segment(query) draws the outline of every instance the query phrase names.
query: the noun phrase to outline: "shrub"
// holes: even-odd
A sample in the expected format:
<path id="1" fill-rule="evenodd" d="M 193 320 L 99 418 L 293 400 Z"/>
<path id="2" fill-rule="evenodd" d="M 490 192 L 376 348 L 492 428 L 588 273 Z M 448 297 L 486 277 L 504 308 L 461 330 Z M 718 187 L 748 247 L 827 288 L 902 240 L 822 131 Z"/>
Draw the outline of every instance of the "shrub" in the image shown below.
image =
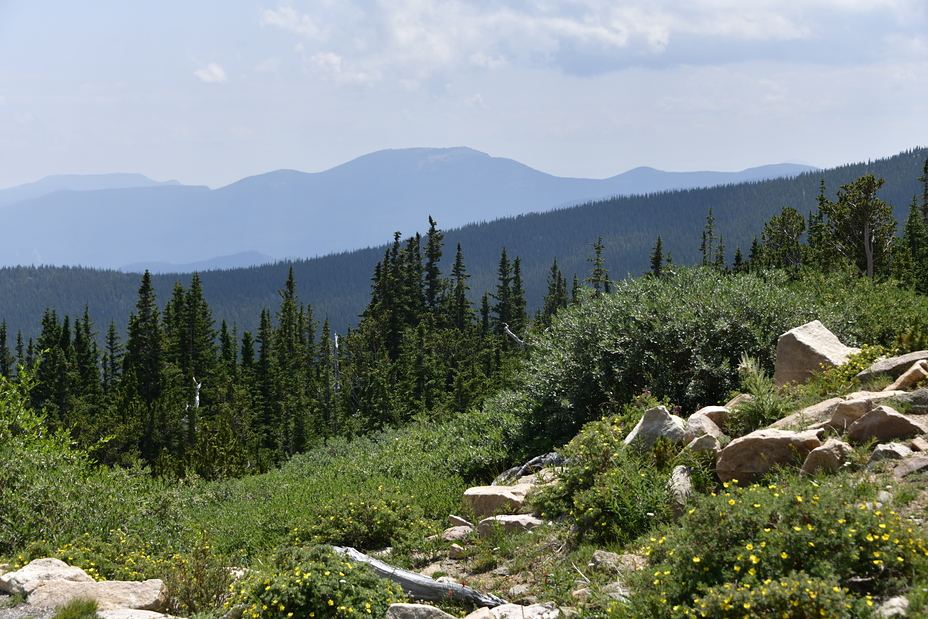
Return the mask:
<path id="1" fill-rule="evenodd" d="M 764 597 L 751 589 L 774 590 L 773 583 L 787 582 L 785 586 L 779 584 L 772 608 L 785 603 L 809 604 L 808 588 L 814 592 L 831 588 L 834 600 L 858 609 L 876 597 L 900 593 L 928 555 L 928 547 L 913 524 L 904 520 L 893 512 L 878 509 L 865 502 L 876 489 L 840 476 L 823 485 L 790 477 L 780 483 L 742 488 L 726 483 L 722 492 L 698 498 L 692 510 L 683 516 L 678 526 L 653 534 L 643 551 L 649 558 L 650 568 L 633 576 L 632 588 L 639 592 L 634 601 L 638 617 L 666 616 L 675 606 L 680 616 L 705 611 L 704 603 L 719 608 L 737 599 L 743 603 L 760 604 Z M 811 582 L 801 587 L 804 578 Z"/>
<path id="2" fill-rule="evenodd" d="M 817 318 L 849 346 L 870 343 L 891 346 L 900 324 L 910 324 L 918 315 L 928 313 L 928 300 L 913 293 L 845 274 L 807 274 L 793 282 L 782 272 L 728 275 L 709 268 L 679 269 L 676 275 L 658 278 L 646 277 L 617 282 L 615 291 L 559 312 L 550 329 L 533 337 L 529 360 L 514 380 L 513 390 L 488 400 L 486 409 L 505 406 L 527 420 L 522 437 L 522 452 L 536 454 L 567 442 L 585 423 L 616 412 L 645 390 L 692 413 L 703 405 L 719 404 L 739 383 L 737 367 L 741 354 L 752 356 L 766 373 L 773 373 L 777 338 L 786 331 Z"/>
<path id="3" fill-rule="evenodd" d="M 727 429 L 729 434 L 734 437 L 741 436 L 768 425 L 790 413 L 794 407 L 793 402 L 777 389 L 774 382 L 755 359 L 743 354 L 738 369 L 741 379 L 742 390 L 753 397 L 749 400 L 745 401 L 733 409 L 729 417 Z"/>
<path id="4" fill-rule="evenodd" d="M 378 578 L 367 565 L 350 561 L 338 555 L 329 547 L 318 546 L 311 548 L 285 547 L 274 558 L 268 570 L 252 571 L 240 582 L 232 585 L 233 594 L 226 607 L 243 606 L 243 619 L 288 619 L 293 618 L 336 619 L 383 617 L 390 604 L 405 601 L 405 596 L 399 586 L 386 579 Z"/>
<path id="5" fill-rule="evenodd" d="M 654 465 L 646 453 L 639 457 L 626 448 L 622 439 L 626 433 L 618 417 L 588 423 L 563 451 L 570 464 L 560 473 L 560 483 L 545 489 L 531 501 L 544 517 L 564 517 L 577 526 L 581 533 L 595 540 L 624 542 L 633 539 L 665 519 L 668 513 L 667 472 Z"/>

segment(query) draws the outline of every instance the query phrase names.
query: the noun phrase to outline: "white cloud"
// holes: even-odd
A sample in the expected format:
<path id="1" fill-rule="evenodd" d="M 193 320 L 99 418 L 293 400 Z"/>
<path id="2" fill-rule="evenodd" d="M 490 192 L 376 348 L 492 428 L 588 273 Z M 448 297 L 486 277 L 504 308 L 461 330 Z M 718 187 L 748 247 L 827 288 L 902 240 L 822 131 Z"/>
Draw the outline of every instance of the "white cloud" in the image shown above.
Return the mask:
<path id="1" fill-rule="evenodd" d="M 213 62 L 208 64 L 207 67 L 194 71 L 195 76 L 205 83 L 224 83 L 228 79 L 224 69 L 218 64 Z"/>
<path id="2" fill-rule="evenodd" d="M 480 93 L 476 93 L 474 96 L 469 98 L 464 101 L 465 106 L 473 108 L 481 108 L 485 109 L 487 106 L 484 101 Z"/>
<path id="3" fill-rule="evenodd" d="M 14 119 L 17 124 L 24 126 L 31 123 L 34 119 L 30 113 L 17 113 L 14 115 Z"/>
<path id="4" fill-rule="evenodd" d="M 805 55 L 820 53 L 839 63 L 846 49 L 856 54 L 877 54 L 886 36 L 866 37 L 871 43 L 862 47 L 857 34 L 864 28 L 879 28 L 887 37 L 894 28 L 913 29 L 927 20 L 920 0 L 684 0 L 624 0 L 615 3 L 598 0 L 554 0 L 544 3 L 503 0 L 489 4 L 475 0 L 347 0 L 338 3 L 287 4 L 262 13 L 261 24 L 286 30 L 304 38 L 306 63 L 318 65 L 338 55 L 340 73 L 356 76 L 348 81 L 359 82 L 387 78 L 397 83 L 426 80 L 440 72 L 464 68 L 494 70 L 507 66 L 556 67 L 568 73 L 603 73 L 643 64 L 710 64 L 720 57 L 743 59 L 748 57 L 778 60 L 786 46 L 802 40 L 808 44 Z"/>

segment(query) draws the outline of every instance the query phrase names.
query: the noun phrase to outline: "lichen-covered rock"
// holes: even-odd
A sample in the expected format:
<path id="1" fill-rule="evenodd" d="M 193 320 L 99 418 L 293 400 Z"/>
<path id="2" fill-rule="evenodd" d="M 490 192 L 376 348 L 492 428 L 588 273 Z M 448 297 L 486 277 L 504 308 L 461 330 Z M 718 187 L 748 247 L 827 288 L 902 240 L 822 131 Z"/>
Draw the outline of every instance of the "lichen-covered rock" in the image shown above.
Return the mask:
<path id="1" fill-rule="evenodd" d="M 904 373 L 900 376 L 891 384 L 885 388 L 885 391 L 902 390 L 907 390 L 914 386 L 921 381 L 928 378 L 928 361 L 922 360 L 915 363 Z"/>
<path id="2" fill-rule="evenodd" d="M 452 615 L 448 614 L 436 607 L 422 604 L 417 604 L 397 603 L 390 606 L 385 614 L 386 619 L 455 619 Z"/>

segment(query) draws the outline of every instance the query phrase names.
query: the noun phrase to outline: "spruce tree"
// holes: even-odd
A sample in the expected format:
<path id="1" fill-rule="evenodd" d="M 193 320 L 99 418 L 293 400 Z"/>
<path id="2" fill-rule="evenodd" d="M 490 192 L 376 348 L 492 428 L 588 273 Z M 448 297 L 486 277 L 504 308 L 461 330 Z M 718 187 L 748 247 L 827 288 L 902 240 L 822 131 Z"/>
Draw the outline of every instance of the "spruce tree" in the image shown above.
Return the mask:
<path id="1" fill-rule="evenodd" d="M 652 276 L 660 278 L 664 259 L 662 239 L 659 234 L 655 244 L 650 255 L 650 272 Z"/>
<path id="2" fill-rule="evenodd" d="M 592 284 L 595 296 L 599 296 L 604 293 L 610 293 L 611 289 L 608 270 L 604 266 L 604 260 L 602 255 L 604 247 L 601 236 L 597 241 L 591 244 L 594 250 L 594 257 L 586 259 L 593 264 L 590 275 L 585 281 Z"/>

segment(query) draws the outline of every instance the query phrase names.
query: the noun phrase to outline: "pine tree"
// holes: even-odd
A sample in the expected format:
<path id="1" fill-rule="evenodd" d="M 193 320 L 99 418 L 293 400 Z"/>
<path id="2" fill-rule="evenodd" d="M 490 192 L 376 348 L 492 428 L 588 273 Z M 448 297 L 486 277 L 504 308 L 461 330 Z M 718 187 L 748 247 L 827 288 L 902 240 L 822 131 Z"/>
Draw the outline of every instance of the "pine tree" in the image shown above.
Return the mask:
<path id="1" fill-rule="evenodd" d="M 650 255 L 650 272 L 652 276 L 660 278 L 664 259 L 662 239 L 659 234 L 655 244 Z"/>
<path id="2" fill-rule="evenodd" d="M 714 258 L 716 254 L 715 249 L 715 243 L 717 239 L 714 230 L 714 225 L 715 219 L 713 215 L 713 210 L 710 206 L 701 238 L 700 250 L 702 257 L 702 266 L 711 266 Z"/>
<path id="3" fill-rule="evenodd" d="M 506 247 L 503 247 L 497 270 L 497 282 L 496 293 L 491 295 L 496 302 L 492 307 L 494 318 L 493 330 L 499 336 L 505 337 L 504 325 L 508 325 L 514 321 L 514 304 L 512 296 L 512 285 L 513 279 L 512 264 L 508 258 Z"/>
<path id="4" fill-rule="evenodd" d="M 0 376 L 11 378 L 13 373 L 14 358 L 8 346 L 7 335 L 7 323 L 5 318 L 0 323 Z"/>
<path id="5" fill-rule="evenodd" d="M 733 260 L 732 268 L 733 272 L 737 274 L 745 272 L 746 268 L 742 252 L 740 246 L 737 246 L 735 254 Z"/>
<path id="6" fill-rule="evenodd" d="M 466 282 L 470 276 L 466 271 L 461 246 L 458 242 L 453 268 L 451 272 L 451 283 L 452 291 L 450 297 L 449 323 L 458 330 L 463 330 L 473 322 L 473 311 L 471 303 L 466 293 L 470 289 Z"/>
<path id="7" fill-rule="evenodd" d="M 825 200 L 820 209 L 825 218 L 825 241 L 833 252 L 857 267 L 863 274 L 872 279 L 889 256 L 896 226 L 892 213 L 892 207 L 876 197 L 876 193 L 884 183 L 884 179 L 877 179 L 870 173 L 843 187 L 837 193 L 838 201 Z"/>
<path id="8" fill-rule="evenodd" d="M 121 375 L 123 349 L 118 331 L 113 320 L 111 319 L 107 331 L 102 359 L 102 386 L 104 394 L 109 394 L 116 389 Z"/>
<path id="9" fill-rule="evenodd" d="M 601 236 L 597 241 L 591 244 L 594 250 L 594 257 L 586 259 L 593 264 L 589 277 L 583 280 L 592 284 L 595 296 L 599 296 L 604 293 L 610 293 L 611 289 L 608 270 L 604 266 L 604 260 L 602 255 L 604 247 Z"/>
<path id="10" fill-rule="evenodd" d="M 427 308 L 434 313 L 441 303 L 445 283 L 441 276 L 439 265 L 442 255 L 443 239 L 444 235 L 430 215 L 425 255 L 426 261 L 424 276 L 425 280 L 425 298 Z M 460 252 L 460 243 L 457 248 Z"/>
<path id="11" fill-rule="evenodd" d="M 781 213 L 772 217 L 765 225 L 762 233 L 763 251 L 765 266 L 772 268 L 780 268 L 795 271 L 799 269 L 802 263 L 803 251 L 799 241 L 806 229 L 805 219 L 793 207 L 783 207 Z"/>
<path id="12" fill-rule="evenodd" d="M 153 462 L 163 444 L 162 421 L 158 416 L 161 412 L 160 408 L 156 409 L 156 402 L 161 395 L 164 385 L 164 343 L 159 311 L 151 281 L 150 273 L 146 270 L 143 276 L 136 305 L 136 311 L 130 315 L 125 355 L 123 359 L 123 375 L 131 380 L 130 391 L 141 401 L 141 425 L 143 433 L 140 446 L 143 458 L 149 462 Z"/>
<path id="13" fill-rule="evenodd" d="M 567 283 L 558 265 L 556 256 L 554 259 L 547 278 L 547 294 L 543 297 L 542 307 L 539 312 L 538 327 L 545 328 L 549 326 L 557 312 L 569 305 L 569 299 L 567 289 Z"/>

